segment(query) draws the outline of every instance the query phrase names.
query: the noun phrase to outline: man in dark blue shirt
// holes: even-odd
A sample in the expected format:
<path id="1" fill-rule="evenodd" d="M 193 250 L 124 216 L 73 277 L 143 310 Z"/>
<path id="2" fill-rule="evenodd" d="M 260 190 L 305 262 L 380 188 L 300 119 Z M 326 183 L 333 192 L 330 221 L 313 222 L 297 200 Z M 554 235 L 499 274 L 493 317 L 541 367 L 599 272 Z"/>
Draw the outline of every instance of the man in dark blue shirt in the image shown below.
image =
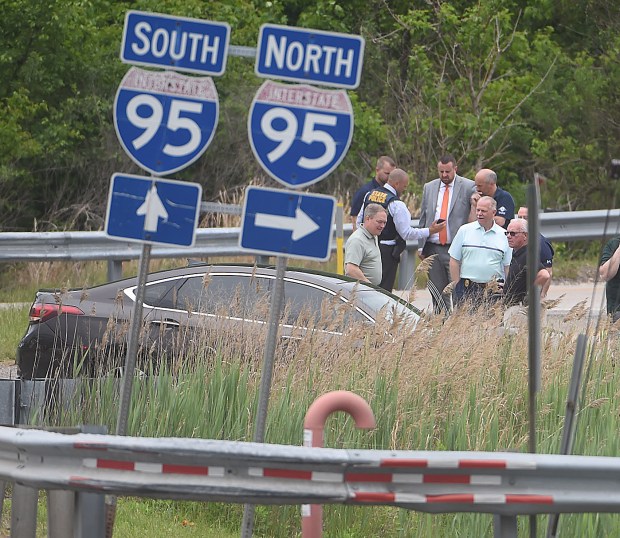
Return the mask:
<path id="1" fill-rule="evenodd" d="M 366 194 L 373 190 L 384 186 L 388 179 L 389 174 L 395 167 L 395 162 L 390 156 L 380 156 L 377 161 L 375 176 L 372 180 L 365 184 L 356 191 L 352 198 L 350 215 L 353 226 L 353 230 L 355 230 L 357 217 L 362 207 Z"/>
<path id="2" fill-rule="evenodd" d="M 477 172 L 474 179 L 476 191 L 471 197 L 471 206 L 469 222 L 476 220 L 476 206 L 479 199 L 483 196 L 490 196 L 496 201 L 497 207 L 497 211 L 495 217 L 495 222 L 500 226 L 507 230 L 508 225 L 515 215 L 515 203 L 510 193 L 502 189 L 497 186 L 497 175 L 493 170 L 487 169 L 482 169 Z"/>
<path id="3" fill-rule="evenodd" d="M 549 289 L 553 272 L 552 266 L 553 266 L 554 249 L 548 239 L 544 235 L 540 234 L 539 237 L 540 259 L 541 264 L 548 272 L 550 277 L 542 287 L 541 292 L 541 298 L 545 298 Z M 528 216 L 528 211 L 527 207 L 522 206 L 518 209 L 517 218 L 527 220 Z"/>

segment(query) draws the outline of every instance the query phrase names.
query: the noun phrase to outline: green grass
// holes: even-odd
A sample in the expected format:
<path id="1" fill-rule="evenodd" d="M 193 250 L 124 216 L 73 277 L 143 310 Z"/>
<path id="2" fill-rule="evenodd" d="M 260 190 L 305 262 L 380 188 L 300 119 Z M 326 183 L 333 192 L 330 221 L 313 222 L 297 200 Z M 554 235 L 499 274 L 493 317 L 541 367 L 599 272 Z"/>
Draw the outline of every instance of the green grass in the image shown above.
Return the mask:
<path id="1" fill-rule="evenodd" d="M 28 325 L 29 303 L 28 306 L 19 306 L 0 309 L 0 362 L 14 362 L 15 358 L 15 350 Z"/>

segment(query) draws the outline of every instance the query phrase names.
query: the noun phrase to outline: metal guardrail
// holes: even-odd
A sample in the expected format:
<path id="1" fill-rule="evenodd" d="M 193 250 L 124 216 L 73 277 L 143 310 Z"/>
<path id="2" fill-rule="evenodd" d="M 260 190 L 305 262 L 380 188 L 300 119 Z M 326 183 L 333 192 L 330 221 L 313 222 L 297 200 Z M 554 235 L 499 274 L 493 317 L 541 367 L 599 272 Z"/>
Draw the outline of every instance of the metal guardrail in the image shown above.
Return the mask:
<path id="1" fill-rule="evenodd" d="M 104 495 L 98 492 L 78 491 L 72 491 L 68 489 L 48 489 L 46 493 L 47 507 L 47 537 L 52 538 L 65 538 L 71 536 L 75 538 L 105 538 L 105 512 Z M 35 538 L 37 529 L 37 517 L 39 498 L 39 490 L 29 485 L 16 481 L 12 483 L 10 538 Z M 80 426 L 76 428 L 60 428 L 51 430 L 67 434 L 73 435 L 80 433 L 102 434 L 107 432 L 107 428 L 99 426 Z M 3 512 L 3 502 L 6 489 L 6 484 L 0 475 L 0 516 Z"/>
<path id="2" fill-rule="evenodd" d="M 0 232 L 0 262 L 80 261 L 105 260 L 117 265 L 110 269 L 110 280 L 120 278 L 121 272 L 119 266 L 122 261 L 139 259 L 143 244 L 137 242 L 121 241 L 106 236 L 104 232 L 70 232 Z M 600 240 L 620 234 L 620 209 L 608 210 L 540 213 L 541 231 L 551 241 Z M 168 247 L 154 244 L 151 253 L 152 258 L 184 258 L 235 257 L 248 256 L 249 252 L 238 247 L 240 228 L 202 228 L 197 230 L 195 247 Z M 412 285 L 417 242 L 408 242 L 408 253 L 402 261 L 398 289 L 406 289 Z M 219 207 L 226 212 L 235 213 L 238 206 L 212 204 L 207 211 L 215 211 Z M 343 228 L 345 241 L 352 232 L 352 224 L 344 224 Z M 331 247 L 333 253 L 337 247 L 335 227 Z M 412 221 L 412 226 L 418 226 L 418 219 Z"/>
<path id="3" fill-rule="evenodd" d="M 363 450 L 328 449 L 212 440 L 169 438 L 157 439 L 85 434 L 69 435 L 40 431 L 0 427 L 0 479 L 36 488 L 63 489 L 130 496 L 262 504 L 321 504 L 390 505 L 423 512 L 474 512 L 510 516 L 550 513 L 620 512 L 620 458 L 506 453 Z"/>

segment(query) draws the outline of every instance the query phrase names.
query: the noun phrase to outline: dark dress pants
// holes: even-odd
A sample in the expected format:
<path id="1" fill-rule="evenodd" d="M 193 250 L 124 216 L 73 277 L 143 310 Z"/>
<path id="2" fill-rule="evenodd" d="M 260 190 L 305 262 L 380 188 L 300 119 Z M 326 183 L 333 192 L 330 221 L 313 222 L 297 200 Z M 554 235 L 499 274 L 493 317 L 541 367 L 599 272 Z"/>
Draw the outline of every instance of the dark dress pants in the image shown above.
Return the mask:
<path id="1" fill-rule="evenodd" d="M 425 257 L 433 255 L 437 256 L 431 265 L 428 274 L 428 286 L 432 299 L 434 312 L 439 313 L 443 312 L 448 314 L 451 310 L 451 293 L 445 294 L 441 293 L 450 282 L 449 262 L 450 257 L 448 252 L 450 245 L 443 245 L 426 242 L 422 252 Z"/>
<path id="2" fill-rule="evenodd" d="M 394 245 L 379 244 L 382 263 L 382 280 L 378 286 L 392 293 L 394 285 L 400 257 L 399 255 L 396 259 L 393 255 Z"/>

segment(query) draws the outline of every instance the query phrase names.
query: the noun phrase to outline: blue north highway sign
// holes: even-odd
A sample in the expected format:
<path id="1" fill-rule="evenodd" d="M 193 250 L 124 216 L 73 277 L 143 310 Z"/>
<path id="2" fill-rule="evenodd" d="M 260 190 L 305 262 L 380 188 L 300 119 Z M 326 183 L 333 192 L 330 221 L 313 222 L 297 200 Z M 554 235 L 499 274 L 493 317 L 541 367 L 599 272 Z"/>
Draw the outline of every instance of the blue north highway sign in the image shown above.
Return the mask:
<path id="1" fill-rule="evenodd" d="M 304 85 L 292 85 L 266 81 L 259 89 L 252 103 L 248 119 L 248 134 L 252 150 L 258 162 L 269 175 L 286 186 L 296 188 L 305 187 L 321 180 L 334 170 L 346 155 L 352 138 L 354 119 L 352 105 L 345 90 L 326 90 Z"/>
<path id="2" fill-rule="evenodd" d="M 361 36 L 336 33 L 303 28 L 265 24 L 260 29 L 255 67 L 256 74 L 260 77 L 354 89 L 360 84 L 365 42 Z"/>
<path id="3" fill-rule="evenodd" d="M 208 75 L 222 75 L 225 71 L 230 34 L 230 26 L 226 23 L 129 10 L 126 15 L 121 48 L 121 61 L 129 64 L 149 66 Z"/>
<path id="4" fill-rule="evenodd" d="M 132 67 L 121 81 L 114 103 L 114 123 L 120 143 L 131 159 L 153 175 L 167 175 L 187 167 L 202 155 L 214 137 L 219 115 L 219 99 L 213 80 L 209 77 L 189 77 L 173 71 L 155 72 Z"/>
<path id="5" fill-rule="evenodd" d="M 255 187 L 247 187 L 243 208 L 240 241 L 241 247 L 258 253 L 324 261 L 329 258 L 331 250 L 332 225 L 336 206 L 336 199 L 329 196 Z"/>
<path id="6" fill-rule="evenodd" d="M 105 233 L 111 237 L 146 243 L 190 246 L 194 245 L 195 231 L 197 226 L 202 193 L 200 184 L 121 174 L 114 174 L 111 181 L 106 216 Z"/>

